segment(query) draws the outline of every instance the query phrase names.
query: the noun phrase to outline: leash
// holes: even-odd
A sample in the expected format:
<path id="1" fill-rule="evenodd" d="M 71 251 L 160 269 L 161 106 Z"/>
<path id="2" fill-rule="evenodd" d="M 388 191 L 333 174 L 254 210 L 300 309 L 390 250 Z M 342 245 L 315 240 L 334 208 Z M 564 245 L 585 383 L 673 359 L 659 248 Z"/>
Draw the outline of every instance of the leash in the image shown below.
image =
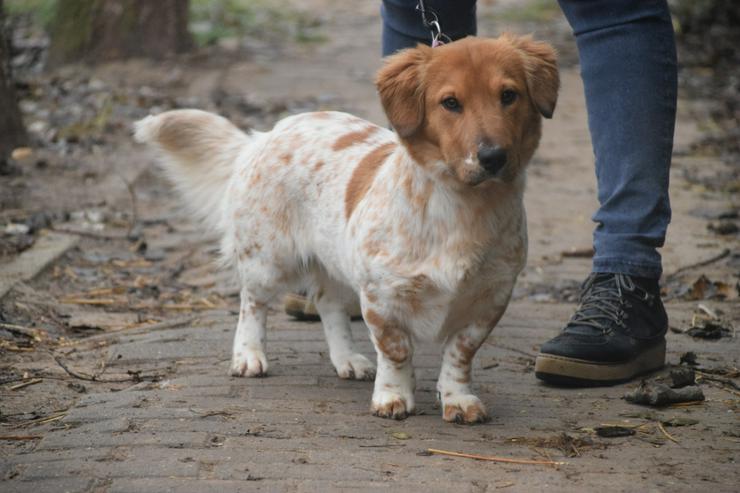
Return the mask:
<path id="1" fill-rule="evenodd" d="M 416 8 L 420 13 L 424 27 L 430 30 L 432 41 L 431 45 L 433 48 L 452 42 L 451 38 L 442 32 L 437 14 L 432 10 L 426 7 L 424 0 L 419 0 Z"/>

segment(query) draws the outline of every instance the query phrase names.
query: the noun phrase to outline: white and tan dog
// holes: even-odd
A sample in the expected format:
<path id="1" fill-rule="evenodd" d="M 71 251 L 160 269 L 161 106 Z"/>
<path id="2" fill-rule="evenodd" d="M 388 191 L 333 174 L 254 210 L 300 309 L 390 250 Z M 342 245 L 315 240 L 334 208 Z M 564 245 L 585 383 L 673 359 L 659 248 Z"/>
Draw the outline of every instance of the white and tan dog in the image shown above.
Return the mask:
<path id="1" fill-rule="evenodd" d="M 374 365 L 354 349 L 347 312 L 348 296 L 358 296 L 378 358 L 371 411 L 378 416 L 401 419 L 414 411 L 413 340 L 434 340 L 444 345 L 438 388 L 445 420 L 472 424 L 486 419 L 486 409 L 469 388 L 472 358 L 505 311 L 516 279 L 526 260 L 527 238 L 523 197 L 526 165 L 540 142 L 542 116 L 552 116 L 559 84 L 554 49 L 528 37 L 503 36 L 497 39 L 468 38 L 435 49 L 419 46 L 389 57 L 375 80 L 381 100 L 395 133 L 348 114 L 327 112 L 301 114 L 281 120 L 270 132 L 243 133 L 224 118 L 197 110 L 176 110 L 137 121 L 135 139 L 150 144 L 161 153 L 164 168 L 192 208 L 222 234 L 222 253 L 236 265 L 241 285 L 241 308 L 233 348 L 232 375 L 253 377 L 267 374 L 265 347 L 267 305 L 279 295 L 308 281 L 326 333 L 332 363 L 341 378 L 371 379 L 376 372 Z"/>

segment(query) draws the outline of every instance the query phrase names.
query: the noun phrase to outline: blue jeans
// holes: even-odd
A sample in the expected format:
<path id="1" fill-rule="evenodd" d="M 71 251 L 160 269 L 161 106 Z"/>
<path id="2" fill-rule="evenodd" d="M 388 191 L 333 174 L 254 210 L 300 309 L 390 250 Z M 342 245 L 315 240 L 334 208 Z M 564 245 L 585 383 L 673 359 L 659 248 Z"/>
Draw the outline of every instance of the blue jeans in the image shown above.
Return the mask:
<path id="1" fill-rule="evenodd" d="M 667 227 L 671 217 L 668 189 L 676 110 L 677 86 L 677 68 L 675 44 L 669 11 L 666 0 L 558 0 L 574 32 L 578 48 L 595 162 L 600 207 L 591 219 L 595 221 L 593 271 L 619 273 L 656 279 L 662 274 L 661 257 L 656 248 L 663 246 Z M 383 54 L 387 55 L 420 42 L 429 44 L 430 38 L 415 9 L 416 0 L 383 0 Z M 475 33 L 475 0 L 450 2 L 426 0 L 427 6 L 438 13 L 443 31 L 455 39 Z"/>

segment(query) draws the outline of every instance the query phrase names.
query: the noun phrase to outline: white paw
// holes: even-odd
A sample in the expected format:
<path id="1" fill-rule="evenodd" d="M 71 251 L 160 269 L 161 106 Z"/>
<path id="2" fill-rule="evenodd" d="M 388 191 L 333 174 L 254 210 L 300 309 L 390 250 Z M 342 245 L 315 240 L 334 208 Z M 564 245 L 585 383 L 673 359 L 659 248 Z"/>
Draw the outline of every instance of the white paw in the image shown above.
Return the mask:
<path id="1" fill-rule="evenodd" d="M 454 394 L 446 396 L 443 393 L 442 398 L 443 419 L 448 422 L 452 422 L 460 424 L 472 424 L 486 422 L 488 418 L 485 407 L 477 396 L 470 394 Z"/>
<path id="2" fill-rule="evenodd" d="M 413 396 L 404 396 L 397 392 L 382 390 L 384 391 L 375 391 L 373 395 L 371 410 L 375 416 L 400 420 L 405 419 L 408 415 L 413 414 L 414 408 Z"/>
<path id="3" fill-rule="evenodd" d="M 375 365 L 366 357 L 358 353 L 351 353 L 338 358 L 333 362 L 339 378 L 345 379 L 366 380 L 373 380 L 375 377 Z"/>
<path id="4" fill-rule="evenodd" d="M 268 368 L 266 355 L 262 350 L 245 348 L 234 353 L 232 358 L 232 362 L 229 373 L 233 376 L 261 377 L 266 375 Z"/>

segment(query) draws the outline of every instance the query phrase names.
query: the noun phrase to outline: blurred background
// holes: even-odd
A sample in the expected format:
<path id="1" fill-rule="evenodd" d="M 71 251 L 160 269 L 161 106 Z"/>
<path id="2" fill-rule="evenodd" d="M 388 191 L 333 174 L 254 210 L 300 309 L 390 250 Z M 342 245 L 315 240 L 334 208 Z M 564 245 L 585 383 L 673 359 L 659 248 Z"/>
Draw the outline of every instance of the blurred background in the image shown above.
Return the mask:
<path id="1" fill-rule="evenodd" d="M 170 189 L 154 171 L 150 157 L 130 141 L 130 124 L 146 114 L 193 106 L 222 114 L 244 129 L 267 129 L 282 117 L 299 112 L 328 109 L 348 111 L 386 126 L 372 81 L 380 62 L 380 1 L 287 0 L 0 0 L 0 266 L 13 266 L 24 252 L 47 248 L 63 256 L 43 276 L 34 276 L 52 261 L 35 259 L 28 279 L 0 284 L 0 321 L 42 326 L 47 333 L 69 337 L 160 320 L 178 311 L 233 311 L 237 295 L 228 273 L 219 273 L 212 265 L 217 246 L 181 213 Z M 737 203 L 740 145 L 740 2 L 725 0 L 671 0 L 679 52 L 681 89 L 672 184 L 675 218 L 664 254 L 668 270 L 724 252 L 725 280 L 703 280 L 709 296 L 737 297 Z M 531 168 L 527 204 L 531 226 L 530 261 L 514 296 L 542 302 L 574 301 L 590 261 L 591 212 L 595 207 L 593 168 L 575 46 L 571 31 L 554 0 L 479 0 L 479 35 L 492 37 L 502 32 L 529 33 L 554 44 L 559 52 L 563 86 L 555 120 L 546 122 L 544 139 Z M 684 296 L 694 285 L 694 280 L 665 279 L 667 296 Z"/>

